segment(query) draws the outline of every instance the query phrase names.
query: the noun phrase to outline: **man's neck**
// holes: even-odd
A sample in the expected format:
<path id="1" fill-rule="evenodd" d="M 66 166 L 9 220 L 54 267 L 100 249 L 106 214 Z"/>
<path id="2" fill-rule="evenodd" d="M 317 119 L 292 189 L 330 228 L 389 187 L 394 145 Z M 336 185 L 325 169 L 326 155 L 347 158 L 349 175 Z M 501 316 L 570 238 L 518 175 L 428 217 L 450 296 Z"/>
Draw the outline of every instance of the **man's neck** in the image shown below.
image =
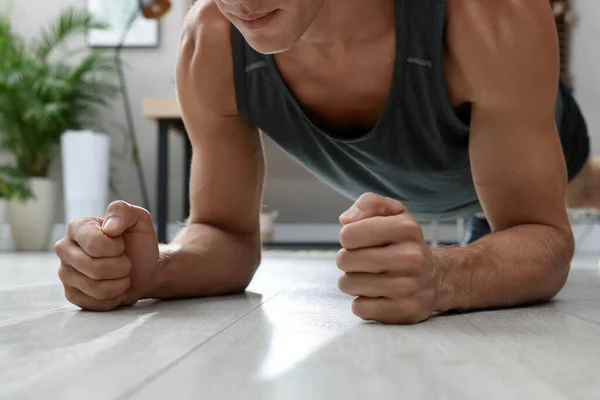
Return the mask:
<path id="1" fill-rule="evenodd" d="M 395 26 L 394 11 L 394 0 L 324 0 L 322 10 L 307 32 L 302 36 L 301 43 L 342 49 L 363 44 L 378 38 L 386 33 Z"/>

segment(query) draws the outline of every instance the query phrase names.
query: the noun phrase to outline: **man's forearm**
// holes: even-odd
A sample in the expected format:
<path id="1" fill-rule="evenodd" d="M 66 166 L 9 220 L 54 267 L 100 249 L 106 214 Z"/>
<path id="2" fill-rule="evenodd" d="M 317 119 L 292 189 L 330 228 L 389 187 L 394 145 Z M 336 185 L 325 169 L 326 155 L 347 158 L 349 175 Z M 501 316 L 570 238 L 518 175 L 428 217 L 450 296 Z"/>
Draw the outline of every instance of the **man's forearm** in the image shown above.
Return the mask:
<path id="1" fill-rule="evenodd" d="M 244 290 L 252 278 L 260 262 L 260 244 L 258 235 L 241 237 L 208 225 L 196 224 L 188 224 L 172 243 L 160 246 L 160 261 L 154 277 L 154 285 L 145 298 L 161 299 L 210 296 L 234 293 Z"/>
<path id="2" fill-rule="evenodd" d="M 433 252 L 439 275 L 438 305 L 440 311 L 509 307 L 549 300 L 557 294 L 563 286 L 567 277 L 573 253 L 573 239 L 569 232 L 543 225 L 521 225 L 483 237 L 469 246 L 460 248 L 434 248 Z"/>

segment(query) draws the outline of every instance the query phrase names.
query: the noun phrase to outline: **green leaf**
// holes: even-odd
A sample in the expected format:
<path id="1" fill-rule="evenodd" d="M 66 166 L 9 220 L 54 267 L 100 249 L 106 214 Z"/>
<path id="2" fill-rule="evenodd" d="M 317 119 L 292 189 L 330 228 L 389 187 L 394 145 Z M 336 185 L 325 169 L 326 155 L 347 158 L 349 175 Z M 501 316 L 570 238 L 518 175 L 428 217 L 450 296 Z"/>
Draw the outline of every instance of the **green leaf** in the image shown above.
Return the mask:
<path id="1" fill-rule="evenodd" d="M 42 31 L 36 47 L 36 56 L 41 60 L 46 60 L 53 52 L 67 41 L 71 37 L 77 34 L 85 33 L 89 29 L 106 29 L 108 25 L 98 21 L 94 21 L 88 13 L 82 10 L 71 8 L 63 12 L 56 23 L 50 27 Z"/>
<path id="2" fill-rule="evenodd" d="M 22 201 L 26 200 L 32 196 L 32 194 L 27 177 L 27 176 L 14 167 L 7 165 L 0 165 L 0 197 L 8 200 L 17 199 Z"/>

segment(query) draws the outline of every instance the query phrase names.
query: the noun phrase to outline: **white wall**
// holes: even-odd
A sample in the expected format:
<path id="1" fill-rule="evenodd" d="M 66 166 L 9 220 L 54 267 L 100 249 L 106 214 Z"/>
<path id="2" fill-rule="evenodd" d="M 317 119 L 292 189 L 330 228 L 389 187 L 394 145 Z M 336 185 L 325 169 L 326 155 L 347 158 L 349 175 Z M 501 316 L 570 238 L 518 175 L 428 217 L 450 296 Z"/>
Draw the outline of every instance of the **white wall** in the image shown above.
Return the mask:
<path id="1" fill-rule="evenodd" d="M 573 0 L 573 7 L 578 19 L 573 28 L 571 63 L 572 67 L 573 83 L 575 90 L 575 97 L 578 101 L 588 124 L 594 153 L 600 155 L 600 43 L 600 0 Z"/>

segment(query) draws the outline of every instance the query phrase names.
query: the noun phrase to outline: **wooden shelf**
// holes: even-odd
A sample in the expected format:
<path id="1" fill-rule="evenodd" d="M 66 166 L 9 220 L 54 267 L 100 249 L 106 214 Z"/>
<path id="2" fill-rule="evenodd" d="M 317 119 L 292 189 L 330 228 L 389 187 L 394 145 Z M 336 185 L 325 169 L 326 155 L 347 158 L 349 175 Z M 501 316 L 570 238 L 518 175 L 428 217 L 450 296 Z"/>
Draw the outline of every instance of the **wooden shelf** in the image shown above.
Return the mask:
<path id="1" fill-rule="evenodd" d="M 181 112 L 176 98 L 144 98 L 142 106 L 143 114 L 146 118 L 154 120 L 167 118 L 176 119 L 181 119 Z"/>

